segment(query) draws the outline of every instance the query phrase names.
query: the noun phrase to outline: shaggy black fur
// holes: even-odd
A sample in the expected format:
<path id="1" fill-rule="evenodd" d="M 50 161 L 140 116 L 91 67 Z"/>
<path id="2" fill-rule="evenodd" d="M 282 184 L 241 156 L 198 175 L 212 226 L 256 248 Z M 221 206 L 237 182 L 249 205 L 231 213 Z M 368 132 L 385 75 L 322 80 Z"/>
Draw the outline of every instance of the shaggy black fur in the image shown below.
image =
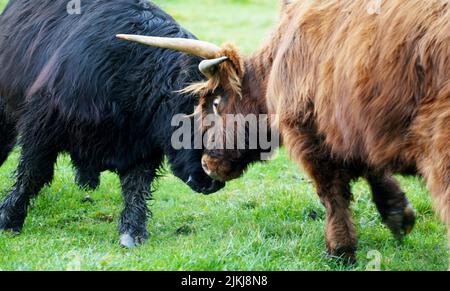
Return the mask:
<path id="1" fill-rule="evenodd" d="M 41 188 L 52 181 L 55 161 L 59 153 L 66 152 L 71 155 L 73 163 L 78 170 L 77 178 L 80 184 L 94 188 L 98 183 L 98 173 L 109 170 L 115 172 L 120 176 L 125 204 L 119 227 L 122 243 L 128 247 L 147 238 L 146 224 L 147 212 L 146 199 L 150 197 L 151 184 L 166 154 L 174 174 L 196 191 L 208 194 L 219 190 L 225 184 L 211 180 L 203 171 L 200 163 L 202 152 L 197 150 L 175 151 L 171 146 L 171 134 L 176 129 L 171 126 L 172 115 L 181 113 L 191 114 L 198 101 L 196 97 L 175 93 L 190 83 L 203 79 L 197 68 L 200 59 L 172 51 L 134 44 L 116 39 L 115 35 L 119 33 L 188 38 L 195 38 L 157 6 L 144 0 L 97 0 L 81 1 L 81 15 L 69 15 L 66 10 L 67 0 L 44 0 L 22 1 L 13 0 L 0 18 L 0 95 L 4 101 L 0 115 L 0 158 L 7 156 L 14 142 L 16 129 L 20 134 L 22 153 L 17 172 L 17 180 L 12 190 L 0 206 L 0 229 L 21 230 L 31 198 L 38 194 Z"/>

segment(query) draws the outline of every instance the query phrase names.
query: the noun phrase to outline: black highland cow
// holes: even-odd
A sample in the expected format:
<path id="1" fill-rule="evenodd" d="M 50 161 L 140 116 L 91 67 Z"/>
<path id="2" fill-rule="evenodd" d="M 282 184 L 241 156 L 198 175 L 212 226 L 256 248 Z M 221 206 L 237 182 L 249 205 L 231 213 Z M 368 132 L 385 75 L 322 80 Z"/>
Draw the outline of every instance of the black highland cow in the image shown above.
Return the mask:
<path id="1" fill-rule="evenodd" d="M 173 51 L 134 44 L 115 38 L 117 33 L 186 38 L 196 38 L 155 5 L 145 0 L 99 0 L 81 1 L 81 14 L 68 14 L 66 0 L 11 0 L 0 19 L 0 165 L 6 159 L 18 135 L 22 151 L 15 184 L 0 206 L 0 229 L 18 231 L 22 229 L 30 201 L 44 186 L 52 181 L 55 162 L 59 153 L 69 153 L 77 170 L 79 183 L 95 188 L 98 183 L 98 173 L 109 170 L 115 172 L 120 176 L 125 205 L 119 224 L 120 242 L 128 248 L 147 239 L 147 199 L 151 197 L 151 184 L 166 155 L 175 175 L 196 191 L 208 194 L 219 190 L 225 184 L 213 180 L 204 173 L 201 164 L 202 151 L 196 150 L 174 150 L 171 145 L 172 126 L 171 119 L 176 114 L 191 114 L 198 101 L 196 97 L 178 92 L 189 84 L 204 79 L 197 67 L 202 59 Z"/>

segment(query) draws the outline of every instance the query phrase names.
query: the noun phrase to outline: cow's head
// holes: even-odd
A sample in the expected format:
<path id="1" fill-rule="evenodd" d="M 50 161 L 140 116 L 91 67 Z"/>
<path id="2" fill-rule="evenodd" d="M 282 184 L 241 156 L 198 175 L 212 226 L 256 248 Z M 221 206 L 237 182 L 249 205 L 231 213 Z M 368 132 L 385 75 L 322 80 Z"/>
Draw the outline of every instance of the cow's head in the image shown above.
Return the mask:
<path id="1" fill-rule="evenodd" d="M 265 111 L 265 104 L 258 104 L 264 99 L 256 95 L 264 93 L 252 87 L 252 78 L 245 73 L 246 68 L 243 59 L 235 48 L 229 45 L 221 48 L 213 44 L 197 40 L 153 37 L 130 35 L 119 35 L 118 37 L 126 40 L 133 41 L 148 45 L 171 49 L 202 57 L 204 61 L 199 64 L 199 70 L 207 77 L 207 81 L 193 84 L 184 90 L 185 93 L 191 93 L 200 97 L 200 102 L 192 118 L 201 118 L 201 130 L 204 135 L 204 152 L 202 160 L 202 165 L 205 172 L 214 179 L 221 181 L 228 181 L 240 177 L 250 163 L 261 160 L 263 152 L 259 138 L 261 131 L 265 134 L 270 134 L 270 122 Z M 273 149 L 266 149 L 267 153 Z"/>

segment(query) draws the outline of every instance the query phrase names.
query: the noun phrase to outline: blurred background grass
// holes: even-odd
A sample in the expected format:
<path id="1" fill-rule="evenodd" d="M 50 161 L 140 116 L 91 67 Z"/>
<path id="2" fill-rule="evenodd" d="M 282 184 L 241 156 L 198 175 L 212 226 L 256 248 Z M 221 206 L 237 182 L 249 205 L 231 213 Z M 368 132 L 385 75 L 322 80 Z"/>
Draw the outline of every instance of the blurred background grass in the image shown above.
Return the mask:
<path id="1" fill-rule="evenodd" d="M 284 151 L 280 151 L 273 161 L 253 166 L 243 178 L 231 183 L 219 193 L 206 197 L 196 194 L 170 174 L 159 181 L 154 201 L 150 203 L 155 216 L 149 223 L 150 240 L 145 246 L 131 250 L 122 249 L 118 244 L 117 222 L 122 206 L 118 177 L 109 173 L 103 174 L 100 189 L 91 193 L 83 193 L 75 185 L 69 159 L 64 156 L 59 158 L 53 185 L 45 188 L 34 203 L 21 235 L 0 234 L 0 270 L 63 270 L 67 269 L 100 270 L 337 270 L 347 269 L 326 257 L 323 231 L 325 214 L 311 184 L 294 163 L 287 158 Z M 402 185 L 418 212 L 418 223 L 414 232 L 401 244 L 393 240 L 388 230 L 381 224 L 366 183 L 362 181 L 353 185 L 355 200 L 353 207 L 360 240 L 358 256 L 359 264 L 348 269 L 363 271 L 370 260 L 369 251 L 378 251 L 382 257 L 381 266 L 382 270 L 446 270 L 448 261 L 445 228 L 434 216 L 428 192 L 420 179 L 399 177 Z M 278 16 L 278 0 L 157 0 L 159 4 L 182 24 L 200 38 L 217 43 L 231 42 L 237 44 L 245 53 L 249 53 L 257 47 L 270 31 Z M 0 170 L 0 197 L 4 197 L 13 182 L 12 175 L 17 163 L 18 149 Z M 92 198 L 93 202 L 84 202 L 87 194 Z M 0 10 L 8 1 L 0 0 Z"/>

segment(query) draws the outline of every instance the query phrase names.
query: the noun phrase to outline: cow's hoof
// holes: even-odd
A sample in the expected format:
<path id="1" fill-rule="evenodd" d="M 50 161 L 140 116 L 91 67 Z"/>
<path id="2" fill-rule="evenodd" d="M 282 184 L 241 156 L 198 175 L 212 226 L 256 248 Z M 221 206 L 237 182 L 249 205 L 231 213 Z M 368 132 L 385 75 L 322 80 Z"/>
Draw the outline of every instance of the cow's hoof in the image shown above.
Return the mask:
<path id="1" fill-rule="evenodd" d="M 78 170 L 76 177 L 76 182 L 79 188 L 86 191 L 93 191 L 97 189 L 99 187 L 100 183 L 100 174 L 97 172 L 88 172 L 88 170 L 85 174 L 82 170 Z"/>
<path id="2" fill-rule="evenodd" d="M 124 234 L 120 235 L 120 244 L 124 247 L 129 249 L 134 248 L 146 242 L 147 238 L 146 238 L 142 236 L 133 236 L 129 234 Z"/>
<path id="3" fill-rule="evenodd" d="M 415 210 L 409 205 L 402 211 L 394 212 L 388 215 L 384 220 L 384 222 L 391 231 L 393 235 L 396 239 L 401 241 L 405 236 L 411 233 L 415 225 L 416 217 Z"/>
<path id="4" fill-rule="evenodd" d="M 356 248 L 352 246 L 341 246 L 343 247 L 338 247 L 334 249 L 330 250 L 328 250 L 329 256 L 334 259 L 339 263 L 342 263 L 343 265 L 350 266 L 355 265 L 357 262 L 356 256 L 355 251 L 356 253 Z"/>
<path id="5" fill-rule="evenodd" d="M 128 248 L 132 248 L 136 247 L 136 244 L 134 239 L 131 235 L 127 234 L 122 234 L 120 237 L 120 243 L 123 247 Z"/>
<path id="6" fill-rule="evenodd" d="M 0 207 L 0 230 L 6 231 L 10 231 L 14 233 L 20 233 L 23 227 L 24 222 L 24 218 L 14 215 L 10 212 L 5 209 L 5 207 L 1 206 Z"/>

